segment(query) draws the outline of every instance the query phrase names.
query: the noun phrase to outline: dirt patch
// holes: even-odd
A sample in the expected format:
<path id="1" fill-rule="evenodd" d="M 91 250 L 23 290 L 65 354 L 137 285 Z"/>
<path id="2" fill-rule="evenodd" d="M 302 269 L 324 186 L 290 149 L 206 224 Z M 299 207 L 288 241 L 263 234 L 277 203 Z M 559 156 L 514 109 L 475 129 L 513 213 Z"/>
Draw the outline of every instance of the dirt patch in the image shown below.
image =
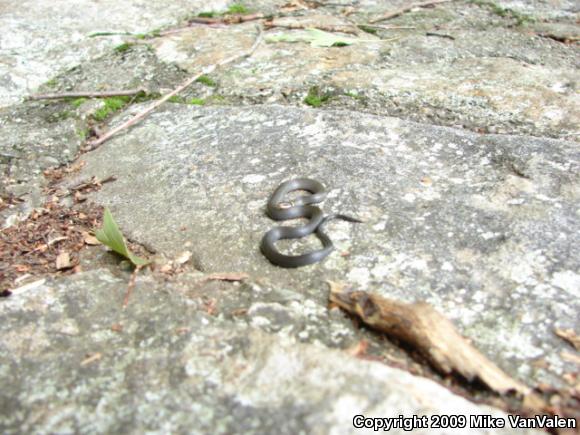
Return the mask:
<path id="1" fill-rule="evenodd" d="M 0 295 L 6 296 L 10 295 L 10 290 L 30 278 L 49 273 L 58 275 L 69 274 L 79 271 L 79 255 L 81 250 L 85 249 L 92 241 L 89 235 L 93 228 L 99 226 L 102 216 L 102 207 L 91 203 L 78 204 L 71 208 L 50 201 L 43 208 L 33 211 L 27 219 L 0 232 Z"/>

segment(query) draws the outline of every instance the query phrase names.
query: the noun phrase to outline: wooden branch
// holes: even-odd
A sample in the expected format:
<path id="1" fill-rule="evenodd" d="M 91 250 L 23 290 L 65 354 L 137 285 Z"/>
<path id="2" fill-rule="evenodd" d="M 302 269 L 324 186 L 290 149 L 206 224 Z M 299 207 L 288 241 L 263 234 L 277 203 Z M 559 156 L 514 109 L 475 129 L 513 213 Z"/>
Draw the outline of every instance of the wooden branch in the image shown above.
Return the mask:
<path id="1" fill-rule="evenodd" d="M 372 24 L 360 24 L 359 26 L 381 29 L 382 30 L 403 30 L 416 29 L 416 26 L 387 26 Z"/>
<path id="2" fill-rule="evenodd" d="M 396 10 L 386 13 L 379 17 L 369 21 L 372 24 L 390 19 L 396 17 L 413 9 L 418 8 L 422 8 L 447 2 L 454 1 L 452 0 L 429 0 L 421 2 L 417 3 L 414 3 Z"/>
<path id="3" fill-rule="evenodd" d="M 148 107 L 120 125 L 110 130 L 97 139 L 88 143 L 87 151 L 93 150 L 118 133 L 137 123 L 172 97 L 180 93 L 202 76 L 210 73 L 220 67 L 238 60 L 251 56 L 255 51 L 259 45 L 262 39 L 262 31 L 260 26 L 258 26 L 258 34 L 254 43 L 248 51 L 237 54 L 223 60 L 215 64 L 205 67 L 200 73 L 196 74 L 188 79 L 182 84 L 172 91 L 166 94 Z"/>
<path id="4" fill-rule="evenodd" d="M 484 356 L 459 334 L 451 322 L 425 302 L 407 304 L 362 291 L 344 292 L 341 285 L 329 281 L 330 289 L 330 301 L 350 313 L 359 316 L 362 321 L 374 329 L 396 338 L 418 349 L 440 373 L 447 375 L 456 372 L 469 381 L 478 379 L 495 392 L 502 394 L 514 391 L 525 396 L 530 393 L 530 388 L 511 378 Z"/>
<path id="5" fill-rule="evenodd" d="M 104 98 L 118 96 L 132 96 L 137 95 L 142 93 L 146 94 L 147 93 L 145 89 L 136 89 L 132 90 L 117 90 L 99 92 L 93 91 L 82 92 L 84 91 L 74 92 L 53 93 L 47 94 L 36 94 L 32 95 L 27 98 L 29 100 L 63 99 L 66 98 Z"/>
<path id="6" fill-rule="evenodd" d="M 363 32 L 353 25 L 318 25 L 310 23 L 306 24 L 307 23 L 293 22 L 295 23 L 289 22 L 285 23 L 280 20 L 278 20 L 274 19 L 264 21 L 264 25 L 267 29 L 274 28 L 284 28 L 296 30 L 301 29 L 315 28 L 320 30 L 335 33 L 333 32 L 338 32 L 348 34 L 359 35 Z"/>
<path id="7" fill-rule="evenodd" d="M 199 17 L 195 17 L 188 20 L 188 23 L 193 23 L 209 25 L 222 24 L 237 24 L 246 22 L 250 21 L 259 20 L 265 17 L 265 15 L 261 13 L 254 13 L 256 14 L 242 15 L 237 14 L 231 15 L 226 15 L 223 17 L 219 18 Z"/>

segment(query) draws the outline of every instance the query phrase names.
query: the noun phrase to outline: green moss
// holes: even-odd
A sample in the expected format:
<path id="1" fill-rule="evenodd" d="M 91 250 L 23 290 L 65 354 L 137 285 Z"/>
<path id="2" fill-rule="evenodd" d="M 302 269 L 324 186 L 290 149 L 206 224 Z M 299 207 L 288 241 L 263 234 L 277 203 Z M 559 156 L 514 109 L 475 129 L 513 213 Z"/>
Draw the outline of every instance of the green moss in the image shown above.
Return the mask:
<path id="1" fill-rule="evenodd" d="M 114 48 L 114 51 L 118 53 L 124 53 L 128 51 L 133 45 L 134 44 L 128 43 L 124 43 L 119 45 Z"/>
<path id="2" fill-rule="evenodd" d="M 365 25 L 358 25 L 358 28 L 367 33 L 375 35 L 378 31 L 378 29 Z"/>
<path id="3" fill-rule="evenodd" d="M 242 4 L 240 3 L 235 3 L 231 5 L 230 5 L 227 11 L 228 14 L 245 14 L 249 13 L 249 9 Z"/>
<path id="4" fill-rule="evenodd" d="M 67 119 L 71 117 L 72 113 L 71 112 L 67 110 L 62 110 L 64 111 L 55 112 L 49 115 L 46 119 L 50 122 L 59 122 Z"/>
<path id="5" fill-rule="evenodd" d="M 206 103 L 215 103 L 217 104 L 222 103 L 226 101 L 226 98 L 223 96 L 218 94 L 214 94 L 205 100 Z"/>
<path id="6" fill-rule="evenodd" d="M 86 100 L 87 102 L 87 98 L 81 97 L 82 98 L 77 98 L 73 100 L 72 100 L 70 104 L 75 108 L 77 108 L 81 106 Z"/>
<path id="7" fill-rule="evenodd" d="M 104 106 L 96 110 L 97 111 L 93 114 L 93 118 L 98 121 L 103 121 L 112 114 L 120 110 L 130 101 L 130 97 L 120 96 L 115 97 L 111 97 L 103 99 Z"/>
<path id="8" fill-rule="evenodd" d="M 527 25 L 528 23 L 532 23 L 536 21 L 533 17 L 521 13 L 509 8 L 505 8 L 491 1 L 485 0 L 472 0 L 471 3 L 481 7 L 486 7 L 490 9 L 492 13 L 503 18 L 512 18 L 516 21 L 516 25 L 519 26 Z"/>
<path id="9" fill-rule="evenodd" d="M 53 88 L 57 87 L 58 83 L 56 79 L 51 79 L 45 83 L 45 86 L 50 87 L 48 88 Z"/>
<path id="10" fill-rule="evenodd" d="M 320 107 L 330 99 L 330 95 L 326 94 L 321 94 L 319 88 L 315 86 L 310 88 L 308 94 L 303 101 L 306 104 L 313 107 Z"/>
<path id="11" fill-rule="evenodd" d="M 79 137 L 82 141 L 85 141 L 88 137 L 90 132 L 88 128 L 83 128 L 85 129 L 77 130 L 77 133 Z"/>
<path id="12" fill-rule="evenodd" d="M 205 100 L 200 98 L 191 98 L 188 102 L 188 104 L 195 105 L 203 105 L 205 104 Z"/>
<path id="13" fill-rule="evenodd" d="M 203 18 L 213 18 L 219 15 L 219 13 L 213 11 L 209 11 L 207 12 L 202 12 L 197 15 L 198 17 Z"/>
<path id="14" fill-rule="evenodd" d="M 183 97 L 176 95 L 171 97 L 166 101 L 173 103 L 178 103 L 182 104 L 187 102 L 185 100 Z"/>
<path id="15" fill-rule="evenodd" d="M 364 98 L 364 97 L 354 92 L 347 91 L 342 94 L 344 95 L 354 99 L 361 100 Z"/>
<path id="16" fill-rule="evenodd" d="M 197 79 L 196 82 L 198 82 L 210 87 L 215 87 L 218 85 L 217 84 L 214 80 L 209 77 L 205 75 L 203 75 Z"/>

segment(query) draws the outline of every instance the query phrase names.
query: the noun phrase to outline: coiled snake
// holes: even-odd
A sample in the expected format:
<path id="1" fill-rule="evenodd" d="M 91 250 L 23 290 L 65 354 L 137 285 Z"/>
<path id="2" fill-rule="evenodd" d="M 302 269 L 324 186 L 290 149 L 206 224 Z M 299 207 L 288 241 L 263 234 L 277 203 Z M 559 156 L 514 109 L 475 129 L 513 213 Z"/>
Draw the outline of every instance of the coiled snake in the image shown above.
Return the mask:
<path id="1" fill-rule="evenodd" d="M 319 262 L 329 255 L 334 249 L 332 242 L 322 229 L 322 225 L 332 219 L 339 219 L 356 223 L 363 222 L 355 218 L 336 213 L 325 216 L 318 206 L 312 205 L 323 201 L 327 195 L 323 185 L 317 181 L 306 178 L 298 178 L 284 182 L 274 191 L 267 204 L 267 213 L 273 220 L 280 221 L 299 218 L 306 218 L 310 221 L 306 224 L 298 227 L 282 226 L 276 227 L 268 231 L 261 240 L 261 251 L 270 262 L 276 265 L 287 268 L 295 268 Z M 294 256 L 281 254 L 275 247 L 275 242 L 282 239 L 295 239 L 305 237 L 315 233 L 324 247 L 309 253 Z M 287 208 L 282 208 L 283 200 L 288 193 L 297 190 L 303 190 L 311 193 L 300 196 L 291 202 L 291 206 Z"/>

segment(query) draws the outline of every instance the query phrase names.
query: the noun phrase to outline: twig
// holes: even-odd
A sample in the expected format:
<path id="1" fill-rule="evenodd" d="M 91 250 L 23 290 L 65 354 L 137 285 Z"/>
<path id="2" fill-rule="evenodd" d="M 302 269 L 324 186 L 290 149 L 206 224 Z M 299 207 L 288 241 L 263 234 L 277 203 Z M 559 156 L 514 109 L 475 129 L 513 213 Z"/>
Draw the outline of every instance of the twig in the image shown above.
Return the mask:
<path id="1" fill-rule="evenodd" d="M 470 382 L 478 379 L 493 391 L 503 395 L 513 390 L 523 396 L 530 394 L 530 388 L 511 378 L 484 356 L 464 338 L 459 333 L 450 321 L 425 302 L 409 304 L 362 291 L 350 292 L 343 291 L 343 286 L 329 281 L 330 289 L 330 301 L 348 312 L 359 316 L 363 322 L 377 330 L 411 345 L 420 351 L 438 371 L 444 374 L 458 373 Z"/>
<path id="2" fill-rule="evenodd" d="M 455 40 L 455 37 L 451 36 L 452 35 L 443 34 L 432 32 L 426 32 L 425 35 L 428 36 L 432 36 L 449 39 L 451 40 Z"/>
<path id="3" fill-rule="evenodd" d="M 416 29 L 416 27 L 414 26 L 387 26 L 372 24 L 360 24 L 359 26 L 374 28 L 385 30 L 395 30 L 406 29 L 404 30 Z"/>
<path id="4" fill-rule="evenodd" d="M 214 18 L 198 17 L 192 18 L 187 22 L 192 23 L 211 25 L 220 24 L 237 24 L 245 22 L 257 20 L 265 18 L 264 14 L 260 13 L 248 15 L 228 15 L 221 18 Z"/>
<path id="5" fill-rule="evenodd" d="M 132 90 L 118 90 L 98 92 L 86 91 L 88 92 L 67 92 L 61 93 L 41 94 L 37 94 L 29 96 L 27 100 L 61 99 L 68 98 L 103 98 L 117 96 L 130 96 L 137 95 L 141 93 L 145 93 L 146 95 L 146 90 L 142 89 L 136 89 Z"/>
<path id="6" fill-rule="evenodd" d="M 130 278 L 127 288 L 123 303 L 123 310 L 127 307 L 132 291 L 135 286 L 136 278 L 138 273 L 141 269 L 144 266 L 137 265 Z"/>
<path id="7" fill-rule="evenodd" d="M 393 18 L 409 11 L 416 8 L 421 8 L 430 6 L 442 3 L 453 1 L 454 0 L 430 0 L 408 5 L 397 10 L 389 12 L 379 17 L 369 21 L 372 24 Z"/>
<path id="8" fill-rule="evenodd" d="M 172 97 L 178 94 L 202 76 L 211 73 L 219 67 L 243 58 L 251 56 L 255 51 L 259 45 L 262 39 L 262 29 L 258 25 L 258 34 L 254 43 L 248 51 L 229 57 L 215 64 L 210 65 L 204 68 L 200 73 L 196 74 L 188 79 L 181 85 L 172 91 L 166 94 L 148 107 L 130 119 L 118 126 L 110 130 L 99 138 L 89 143 L 87 149 L 89 151 L 94 149 L 121 131 L 137 123 Z"/>
<path id="9" fill-rule="evenodd" d="M 303 24 L 298 22 L 292 23 L 287 23 L 276 21 L 276 19 L 264 21 L 264 26 L 269 29 L 272 28 L 284 28 L 296 30 L 299 29 L 305 29 L 314 28 L 325 31 L 330 32 L 338 32 L 347 34 L 360 35 L 361 31 L 357 27 L 353 25 L 315 25 L 308 23 Z"/>

